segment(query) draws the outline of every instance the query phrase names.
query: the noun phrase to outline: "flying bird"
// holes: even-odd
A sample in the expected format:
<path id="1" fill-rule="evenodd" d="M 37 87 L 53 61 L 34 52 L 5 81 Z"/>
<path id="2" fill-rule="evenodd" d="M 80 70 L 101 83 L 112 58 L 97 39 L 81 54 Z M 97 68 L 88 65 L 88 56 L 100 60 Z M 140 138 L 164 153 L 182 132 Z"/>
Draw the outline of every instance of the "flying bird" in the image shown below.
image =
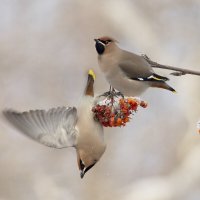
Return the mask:
<path id="1" fill-rule="evenodd" d="M 76 149 L 78 165 L 80 172 L 81 179 L 83 178 L 86 172 L 92 168 L 99 160 L 103 154 L 106 148 L 106 145 L 104 141 L 104 134 L 102 125 L 98 122 L 94 120 L 93 115 L 92 108 L 95 101 L 93 84 L 94 86 L 95 74 L 91 69 L 88 74 L 87 84 L 85 90 L 83 97 L 78 108 L 72 107 L 63 107 L 53 108 L 47 111 L 43 110 L 31 110 L 27 112 L 19 112 L 12 110 L 5 110 L 3 113 L 7 120 L 26 135 L 38 142 L 42 144 L 50 147 L 59 148 L 73 147 Z"/>
<path id="2" fill-rule="evenodd" d="M 137 96 L 143 93 L 147 88 L 151 87 L 162 88 L 174 92 L 176 91 L 165 82 L 170 80 L 166 77 L 156 74 L 149 63 L 142 56 L 126 51 L 122 49 L 117 46 L 117 41 L 110 37 L 102 37 L 95 40 L 95 44 L 96 50 L 98 54 L 98 61 L 100 68 L 104 74 L 107 80 L 112 87 L 116 89 L 123 94 L 127 96 Z"/>

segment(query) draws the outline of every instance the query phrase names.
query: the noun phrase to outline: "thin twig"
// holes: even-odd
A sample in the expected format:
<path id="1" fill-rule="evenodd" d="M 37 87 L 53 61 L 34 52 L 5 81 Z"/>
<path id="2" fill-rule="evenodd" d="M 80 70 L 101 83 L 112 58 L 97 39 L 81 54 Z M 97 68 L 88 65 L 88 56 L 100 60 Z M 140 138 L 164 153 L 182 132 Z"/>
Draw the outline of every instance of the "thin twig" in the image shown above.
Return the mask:
<path id="1" fill-rule="evenodd" d="M 180 76 L 188 74 L 200 76 L 200 72 L 198 71 L 190 70 L 182 68 L 175 67 L 167 65 L 163 65 L 153 61 L 147 56 L 146 55 L 142 55 L 143 57 L 152 67 L 157 68 L 165 69 L 170 70 L 177 71 L 170 74 L 176 76 Z"/>

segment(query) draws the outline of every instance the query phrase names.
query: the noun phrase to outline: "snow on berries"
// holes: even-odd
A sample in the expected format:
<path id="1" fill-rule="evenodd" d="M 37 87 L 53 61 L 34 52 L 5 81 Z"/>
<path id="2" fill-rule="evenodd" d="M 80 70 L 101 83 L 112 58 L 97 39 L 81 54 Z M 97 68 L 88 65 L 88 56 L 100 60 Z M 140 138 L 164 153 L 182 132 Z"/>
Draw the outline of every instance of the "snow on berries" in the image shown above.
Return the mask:
<path id="1" fill-rule="evenodd" d="M 129 98 L 120 97 L 122 98 L 116 97 L 112 97 L 114 98 L 106 98 L 102 101 L 96 104 L 92 109 L 92 110 L 94 114 L 94 118 L 95 120 L 100 122 L 103 126 L 108 127 L 118 127 L 125 126 L 127 122 L 129 122 L 131 118 L 131 114 L 132 116 L 137 110 L 139 106 L 145 108 L 147 107 L 147 102 L 143 101 L 138 98 L 128 97 Z"/>

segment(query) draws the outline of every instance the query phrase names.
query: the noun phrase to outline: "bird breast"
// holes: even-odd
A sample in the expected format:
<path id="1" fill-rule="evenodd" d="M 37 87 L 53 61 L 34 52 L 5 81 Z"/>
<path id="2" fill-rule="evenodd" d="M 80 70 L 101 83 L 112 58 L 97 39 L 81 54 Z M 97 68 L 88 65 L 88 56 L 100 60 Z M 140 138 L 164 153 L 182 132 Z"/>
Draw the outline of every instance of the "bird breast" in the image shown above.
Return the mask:
<path id="1" fill-rule="evenodd" d="M 126 96 L 137 96 L 144 92 L 148 87 L 147 83 L 143 82 L 136 81 L 131 79 L 125 75 L 118 65 L 119 63 L 119 59 L 118 61 L 120 55 L 116 57 L 116 56 L 111 55 L 107 54 L 108 55 L 103 55 L 99 60 L 99 65 L 102 71 L 105 75 L 106 79 L 109 83 L 111 85 L 116 89 L 122 93 Z"/>
<path id="2" fill-rule="evenodd" d="M 94 120 L 92 109 L 93 105 L 94 98 L 92 97 L 86 96 L 81 103 L 81 104 L 78 110 L 78 120 L 76 126 L 76 128 L 78 131 L 77 143 L 80 147 L 80 145 L 89 146 L 98 145 L 102 145 L 104 142 L 103 128 L 101 124 L 98 122 Z"/>

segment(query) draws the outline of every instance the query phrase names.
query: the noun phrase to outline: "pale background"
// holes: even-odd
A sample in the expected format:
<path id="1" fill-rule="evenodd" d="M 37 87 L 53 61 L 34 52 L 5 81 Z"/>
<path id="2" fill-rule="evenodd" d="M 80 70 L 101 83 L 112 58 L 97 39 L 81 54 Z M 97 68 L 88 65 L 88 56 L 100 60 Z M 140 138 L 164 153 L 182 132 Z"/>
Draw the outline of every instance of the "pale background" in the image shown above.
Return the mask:
<path id="1" fill-rule="evenodd" d="M 118 40 L 121 47 L 139 54 L 145 53 L 152 59 L 161 63 L 192 69 L 200 70 L 200 0 L 153 0 L 149 1 L 141 0 L 103 0 L 99 1 L 81 0 L 0 0 L 0 109 L 9 108 L 14 108 L 20 111 L 32 109 L 44 109 L 66 105 L 77 105 L 82 94 L 88 69 L 93 68 L 97 74 L 96 91 L 100 93 L 108 89 L 108 85 L 98 67 L 93 38 L 106 35 L 112 36 Z M 74 149 L 55 150 L 41 145 L 25 137 L 9 125 L 1 115 L 0 122 L 0 200 L 63 200 L 67 199 L 78 200 L 112 200 L 128 199 L 143 200 L 200 200 L 200 137 L 197 133 L 196 124 L 200 117 L 200 77 L 187 75 L 183 77 L 177 77 L 169 76 L 170 71 L 160 70 L 156 71 L 171 78 L 170 83 L 179 93 L 174 94 L 164 90 L 150 89 L 141 97 L 149 102 L 148 110 L 141 109 L 131 122 L 124 128 L 105 129 L 105 135 L 107 143 L 107 150 L 97 165 L 81 180 L 78 171 Z"/>

